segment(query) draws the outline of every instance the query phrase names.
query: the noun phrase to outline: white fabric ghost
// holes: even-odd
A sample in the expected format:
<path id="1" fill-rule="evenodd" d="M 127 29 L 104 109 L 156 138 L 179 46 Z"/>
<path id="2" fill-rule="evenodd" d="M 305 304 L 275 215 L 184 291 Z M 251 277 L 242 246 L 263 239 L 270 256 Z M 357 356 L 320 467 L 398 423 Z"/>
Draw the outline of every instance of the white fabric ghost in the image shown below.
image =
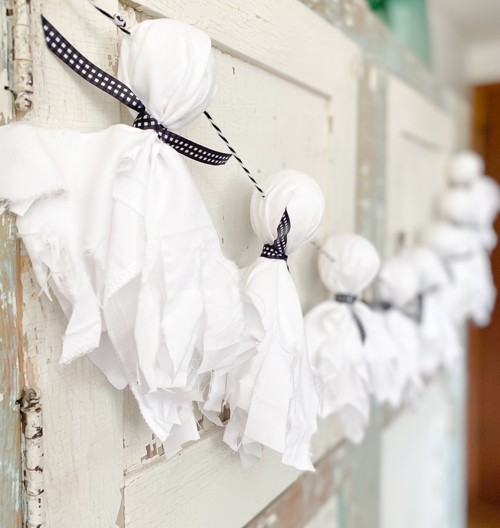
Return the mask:
<path id="1" fill-rule="evenodd" d="M 471 187 L 455 187 L 445 190 L 438 200 L 438 212 L 440 217 L 463 227 L 467 227 L 475 230 L 478 226 L 476 208 L 476 202 L 471 191 Z"/>
<path id="2" fill-rule="evenodd" d="M 463 353 L 457 330 L 442 300 L 441 292 L 449 287 L 450 279 L 439 256 L 432 250 L 423 246 L 404 251 L 404 255 L 414 267 L 418 275 L 420 300 L 419 313 L 419 327 L 422 339 L 422 348 L 419 356 L 422 374 L 426 377 L 433 375 L 441 366 L 450 367 Z"/>
<path id="3" fill-rule="evenodd" d="M 369 241 L 356 234 L 332 235 L 322 246 L 318 259 L 319 272 L 323 283 L 334 297 L 317 305 L 305 316 L 306 336 L 319 394 L 319 416 L 323 418 L 334 413 L 338 414 L 343 425 L 345 436 L 356 443 L 361 441 L 369 419 L 370 403 L 369 394 L 373 393 L 377 400 L 395 402 L 395 346 L 380 320 L 367 306 L 357 299 L 358 294 L 367 287 L 376 275 L 380 262 L 377 251 Z"/>
<path id="4" fill-rule="evenodd" d="M 491 290 L 484 275 L 485 270 L 480 268 L 484 262 L 483 257 L 485 253 L 482 249 L 477 235 L 469 229 L 442 221 L 434 223 L 424 231 L 422 241 L 440 256 L 450 276 L 450 285 L 438 294 L 455 323 L 460 325 L 475 313 L 479 313 L 478 306 L 482 306 L 483 310 L 487 312 L 490 305 L 494 302 L 495 292 Z"/>
<path id="5" fill-rule="evenodd" d="M 469 185 L 483 173 L 484 169 L 484 163 L 482 158 L 476 152 L 465 150 L 454 155 L 450 164 L 450 181 L 452 184 L 463 185 Z"/>
<path id="6" fill-rule="evenodd" d="M 491 218 L 495 217 L 498 204 L 498 190 L 495 184 L 486 183 L 487 191 L 483 177 L 477 177 L 470 186 L 450 189 L 444 193 L 439 202 L 439 211 L 441 216 L 459 229 L 461 233 L 468 232 L 467 236 L 476 240 L 469 261 L 471 269 L 471 280 L 473 284 L 470 291 L 472 305 L 470 315 L 476 324 L 483 326 L 488 325 L 496 296 L 488 250 L 495 241 L 496 237 L 491 227 Z M 478 198 L 480 194 L 484 196 L 482 200 Z M 488 199 L 483 195 L 489 194 Z"/>
<path id="7" fill-rule="evenodd" d="M 397 361 L 397 380 L 399 399 L 398 403 L 402 403 L 406 400 L 413 401 L 420 391 L 422 386 L 419 358 L 421 347 L 420 335 L 414 318 L 411 312 L 417 300 L 419 291 L 419 281 L 416 271 L 404 256 L 400 255 L 388 260 L 384 263 L 378 278 L 378 296 L 381 301 L 388 303 L 388 308 L 382 314 L 387 329 L 394 341 L 398 350 Z"/>
<path id="8" fill-rule="evenodd" d="M 250 360 L 229 372 L 227 382 L 226 397 L 230 410 L 230 418 L 222 438 L 232 449 L 239 452 L 243 465 L 250 465 L 259 459 L 265 446 L 281 453 L 283 463 L 304 470 L 313 470 L 310 455 L 310 439 L 316 429 L 317 397 L 305 340 L 303 318 L 299 298 L 285 259 L 260 257 L 243 272 L 244 290 L 262 318 L 266 336 L 256 344 L 257 354 Z M 310 177 L 296 171 L 286 170 L 272 175 L 260 183 L 266 197 L 255 191 L 252 197 L 250 212 L 252 226 L 259 239 L 272 246 L 277 237 L 277 230 L 286 209 L 290 227 L 286 244 L 286 254 L 292 253 L 314 236 L 323 217 L 324 201 L 320 188 Z"/>
<path id="9" fill-rule="evenodd" d="M 44 129 L 22 123 L 0 128 L 0 195 L 18 216 L 17 225 L 31 259 L 36 277 L 43 290 L 50 286 L 68 318 L 61 359 L 63 365 L 87 353 L 117 389 L 129 385 L 149 426 L 165 445 L 167 454 L 175 452 L 183 441 L 199 438 L 191 401 L 201 399 L 200 386 L 211 370 L 224 372 L 228 366 L 248 358 L 251 345 L 244 337 L 244 319 L 238 269 L 222 255 L 217 234 L 204 204 L 180 154 L 159 140 L 156 133 L 118 124 L 100 132 L 84 134 L 73 131 Z M 214 64 L 209 36 L 191 26 L 167 19 L 140 23 L 124 39 L 120 59 L 120 76 L 140 95 L 152 116 L 168 127 L 178 128 L 192 121 L 208 106 L 214 94 Z"/>
<path id="10" fill-rule="evenodd" d="M 497 244 L 497 236 L 493 225 L 497 216 L 500 211 L 500 187 L 496 181 L 492 178 L 487 176 L 482 176 L 473 182 L 470 191 L 473 198 L 476 223 L 483 245 L 488 252 L 491 252 Z"/>

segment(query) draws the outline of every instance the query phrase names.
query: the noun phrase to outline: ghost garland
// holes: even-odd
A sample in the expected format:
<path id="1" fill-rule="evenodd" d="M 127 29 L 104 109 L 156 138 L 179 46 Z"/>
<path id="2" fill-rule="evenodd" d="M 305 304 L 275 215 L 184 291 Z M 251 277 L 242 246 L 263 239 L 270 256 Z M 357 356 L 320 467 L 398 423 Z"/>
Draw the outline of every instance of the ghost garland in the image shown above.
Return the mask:
<path id="1" fill-rule="evenodd" d="M 478 324 L 487 324 L 496 297 L 487 255 L 497 243 L 492 224 L 500 209 L 500 187 L 484 174 L 482 160 L 470 151 L 458 154 L 452 162 L 450 187 L 439 201 L 440 221 L 433 224 L 422 237 L 427 246 L 408 251 L 385 262 L 378 280 L 378 300 L 370 307 L 358 297 L 374 278 L 381 263 L 374 247 L 359 235 L 331 236 L 319 251 L 319 275 L 333 297 L 312 309 L 304 320 L 297 291 L 287 264 L 288 256 L 313 238 L 323 218 L 325 203 L 318 185 L 309 176 L 288 169 L 257 183 L 206 110 L 215 94 L 214 60 L 209 37 L 198 29 L 174 20 L 143 21 L 129 32 L 122 17 L 112 16 L 95 6 L 126 34 L 121 45 L 118 79 L 89 61 L 43 17 L 44 38 L 50 51 L 84 80 L 109 94 L 137 113 L 133 126 L 117 125 L 90 134 L 18 124 L 0 127 L 0 196 L 5 207 L 17 215 L 17 227 L 27 249 L 41 290 L 56 297 L 69 322 L 63 339 L 62 365 L 87 354 L 116 388 L 131 387 L 145 421 L 163 443 L 168 457 L 178 451 L 185 442 L 198 439 L 197 406 L 206 418 L 224 428 L 223 441 L 239 455 L 245 467 L 259 461 L 266 446 L 281 454 L 283 463 L 304 470 L 314 470 L 309 447 L 318 417 L 339 414 L 347 437 L 359 443 L 369 420 L 370 397 L 394 406 L 415 398 L 425 379 L 463 355 L 456 327 L 470 317 Z M 252 227 L 264 245 L 261 255 L 244 271 L 222 255 L 216 231 L 201 197 L 183 161 L 183 157 L 218 167 L 234 156 L 256 188 L 249 207 Z M 231 153 L 218 152 L 198 144 L 176 133 L 203 112 Z M 24 146 L 29 142 L 31 158 L 25 159 Z M 229 409 L 229 419 L 223 423 L 223 409 Z"/>

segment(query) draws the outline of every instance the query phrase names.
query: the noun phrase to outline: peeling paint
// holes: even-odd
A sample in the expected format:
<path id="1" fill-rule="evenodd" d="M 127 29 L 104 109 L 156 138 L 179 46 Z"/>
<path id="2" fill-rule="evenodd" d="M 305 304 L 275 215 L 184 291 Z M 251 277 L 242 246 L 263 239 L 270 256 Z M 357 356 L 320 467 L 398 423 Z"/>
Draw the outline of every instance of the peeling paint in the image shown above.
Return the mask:
<path id="1" fill-rule="evenodd" d="M 33 388 L 26 388 L 24 392 L 22 400 L 22 415 L 24 442 L 24 457 L 23 461 L 24 475 L 24 487 L 26 503 L 25 518 L 25 524 L 26 528 L 42 528 L 45 526 L 44 503 L 43 499 L 44 491 L 43 471 L 44 465 L 43 434 L 42 408 L 39 394 Z"/>

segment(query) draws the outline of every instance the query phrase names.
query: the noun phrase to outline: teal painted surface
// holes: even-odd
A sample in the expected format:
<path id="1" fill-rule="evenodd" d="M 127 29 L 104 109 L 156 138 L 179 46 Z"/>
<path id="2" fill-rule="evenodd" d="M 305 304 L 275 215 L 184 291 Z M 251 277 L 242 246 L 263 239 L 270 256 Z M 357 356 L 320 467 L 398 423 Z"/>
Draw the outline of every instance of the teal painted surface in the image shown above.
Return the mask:
<path id="1" fill-rule="evenodd" d="M 394 34 L 420 58 L 425 64 L 431 65 L 427 11 L 425 0 L 370 0 L 370 4 L 372 8 L 377 14 L 389 27 Z"/>
<path id="2" fill-rule="evenodd" d="M 21 438 L 19 406 L 17 402 L 21 395 L 20 369 L 18 351 L 18 315 L 16 295 L 16 289 L 18 273 L 17 262 L 18 242 L 16 238 L 14 216 L 4 213 L 0 218 L 0 528 L 18 528 L 22 526 L 21 481 Z M 0 96 L 0 124 L 4 124 L 12 119 L 12 95 L 2 87 L 7 83 L 7 73 L 9 45 L 7 8 L 10 3 L 6 0 L 0 0 L 0 77 L 2 92 Z"/>
<path id="3" fill-rule="evenodd" d="M 5 214 L 0 216 L 0 527 L 5 528 L 16 528 L 21 526 L 22 507 L 21 502 L 21 461 L 20 414 L 18 401 L 21 395 L 19 362 L 18 356 L 16 289 L 17 265 L 17 241 L 15 235 L 14 221 L 12 215 Z"/>
<path id="4" fill-rule="evenodd" d="M 380 468 L 381 436 L 383 427 L 381 410 L 375 406 L 372 406 L 370 422 L 363 442 L 358 446 L 350 444 L 346 450 L 345 469 L 346 475 L 339 491 L 339 512 L 338 527 L 343 528 L 384 528 L 379 526 L 380 512 Z"/>

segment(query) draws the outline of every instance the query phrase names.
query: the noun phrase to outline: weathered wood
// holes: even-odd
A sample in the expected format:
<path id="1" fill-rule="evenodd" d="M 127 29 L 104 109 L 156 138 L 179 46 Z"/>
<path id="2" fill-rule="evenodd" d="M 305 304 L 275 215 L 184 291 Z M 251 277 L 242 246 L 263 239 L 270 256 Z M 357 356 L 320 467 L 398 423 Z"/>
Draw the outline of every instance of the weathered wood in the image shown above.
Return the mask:
<path id="1" fill-rule="evenodd" d="M 0 218 L 0 476 L 0 525 L 11 528 L 20 527 L 22 518 L 21 499 L 21 449 L 19 399 L 21 395 L 20 370 L 18 347 L 18 326 L 20 322 L 16 296 L 18 269 L 18 244 L 15 234 L 15 222 L 13 216 L 9 214 L 2 214 Z"/>
<path id="2" fill-rule="evenodd" d="M 338 500 L 335 495 L 344 478 L 345 444 L 331 451 L 315 464 L 316 473 L 305 473 L 289 487 L 270 505 L 246 526 L 246 528 L 260 528 L 269 526 L 275 528 L 308 528 L 328 526 L 334 528 L 340 525 L 338 515 Z"/>
<path id="3" fill-rule="evenodd" d="M 18 280 L 19 273 L 18 262 L 19 245 L 16 237 L 15 220 L 12 214 L 0 214 L 0 526 L 8 528 L 20 528 L 22 522 L 21 485 L 21 438 L 20 417 L 18 401 L 21 395 L 21 371 L 19 345 L 20 318 Z M 8 123 L 12 119 L 13 107 L 13 98 L 11 92 L 3 88 L 9 87 L 8 64 L 8 53 L 12 48 L 9 36 L 9 21 L 7 15 L 9 4 L 6 0 L 0 0 L 0 125 Z"/>

